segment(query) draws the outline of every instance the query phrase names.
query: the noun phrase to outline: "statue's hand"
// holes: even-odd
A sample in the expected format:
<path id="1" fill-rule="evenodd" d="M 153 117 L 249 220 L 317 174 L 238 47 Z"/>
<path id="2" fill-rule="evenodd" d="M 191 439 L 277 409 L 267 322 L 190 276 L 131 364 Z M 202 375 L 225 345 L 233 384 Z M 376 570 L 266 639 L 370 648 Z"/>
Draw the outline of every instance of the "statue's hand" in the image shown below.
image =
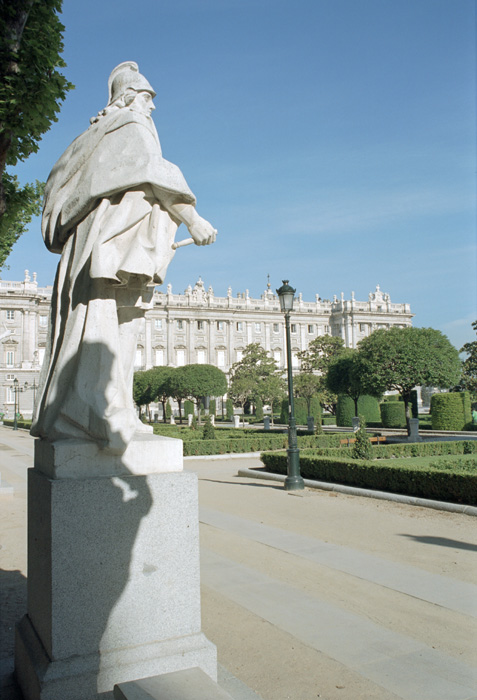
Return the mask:
<path id="1" fill-rule="evenodd" d="M 208 245 L 215 242 L 216 238 L 217 232 L 208 221 L 199 216 L 193 222 L 189 227 L 189 231 L 196 245 Z"/>

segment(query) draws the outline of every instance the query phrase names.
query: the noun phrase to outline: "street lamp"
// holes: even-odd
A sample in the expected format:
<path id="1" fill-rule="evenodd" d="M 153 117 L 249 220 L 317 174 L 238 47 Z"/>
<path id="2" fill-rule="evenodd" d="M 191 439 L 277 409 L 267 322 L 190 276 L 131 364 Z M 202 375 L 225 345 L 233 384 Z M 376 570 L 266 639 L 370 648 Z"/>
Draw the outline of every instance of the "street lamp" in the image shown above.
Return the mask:
<path id="1" fill-rule="evenodd" d="M 290 328 L 289 318 L 293 307 L 295 290 L 288 284 L 288 280 L 283 280 L 283 286 L 276 290 L 279 298 L 281 311 L 285 314 L 287 357 L 288 393 L 289 421 L 288 434 L 287 467 L 287 476 L 285 480 L 285 489 L 290 491 L 304 489 L 304 481 L 300 474 L 299 451 L 297 444 L 296 424 L 294 406 L 293 381 Z"/>
<path id="2" fill-rule="evenodd" d="M 17 408 L 18 392 L 19 388 L 18 385 L 19 383 L 17 378 L 15 377 L 13 381 L 14 399 L 14 421 L 13 430 L 18 430 L 17 421 Z"/>
<path id="3" fill-rule="evenodd" d="M 13 430 L 18 430 L 17 417 L 20 412 L 19 394 L 29 388 L 28 383 L 29 382 L 25 382 L 24 386 L 20 387 L 18 379 L 15 377 L 13 381 L 14 401 L 14 421 Z"/>

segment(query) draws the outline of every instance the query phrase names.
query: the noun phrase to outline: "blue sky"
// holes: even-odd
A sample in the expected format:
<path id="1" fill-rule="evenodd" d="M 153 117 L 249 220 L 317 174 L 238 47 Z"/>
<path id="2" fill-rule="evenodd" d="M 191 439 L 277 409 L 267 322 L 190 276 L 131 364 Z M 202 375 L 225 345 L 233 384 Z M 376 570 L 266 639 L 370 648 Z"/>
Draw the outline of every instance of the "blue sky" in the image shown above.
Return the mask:
<path id="1" fill-rule="evenodd" d="M 378 282 L 393 302 L 410 302 L 415 326 L 440 328 L 457 347 L 475 338 L 470 324 L 476 317 L 476 8 L 474 0 L 143 0 L 135 4 L 121 0 L 63 0 L 65 74 L 76 85 L 37 153 L 16 170 L 21 180 L 46 179 L 56 159 L 107 102 L 107 78 L 115 64 L 134 59 L 157 91 L 155 119 L 165 158 L 179 165 L 198 200 L 197 210 L 220 231 L 215 246 L 180 248 L 165 279 L 180 293 L 200 276 L 222 296 L 230 284 L 234 294 L 249 288 L 252 297 L 263 293 L 269 275 L 274 289 L 286 278 L 308 299 L 354 293 L 362 301 Z M 3 279 L 22 279 L 24 268 L 37 272 L 40 285 L 52 284 L 58 258 L 45 249 L 36 219 L 9 257 Z"/>

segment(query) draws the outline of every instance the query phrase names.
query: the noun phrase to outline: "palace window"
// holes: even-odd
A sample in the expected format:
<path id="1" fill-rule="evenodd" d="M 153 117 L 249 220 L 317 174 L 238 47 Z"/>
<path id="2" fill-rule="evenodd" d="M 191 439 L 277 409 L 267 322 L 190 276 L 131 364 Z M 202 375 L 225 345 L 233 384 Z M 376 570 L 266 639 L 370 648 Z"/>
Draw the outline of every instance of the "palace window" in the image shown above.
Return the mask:
<path id="1" fill-rule="evenodd" d="M 291 324 L 291 333 L 297 333 L 297 325 L 295 324 Z"/>
<path id="2" fill-rule="evenodd" d="M 178 349 L 176 352 L 176 365 L 179 366 L 184 366 L 185 364 L 185 350 L 183 349 Z"/>
<path id="3" fill-rule="evenodd" d="M 199 331 L 203 331 L 204 329 L 204 321 L 202 320 L 198 320 L 197 323 L 197 328 Z"/>
<path id="4" fill-rule="evenodd" d="M 314 325 L 312 324 L 308 324 L 308 332 L 309 334 L 313 334 L 314 332 Z"/>
<path id="5" fill-rule="evenodd" d="M 155 366 L 164 366 L 164 350 L 162 349 L 156 349 L 155 352 Z"/>
<path id="6" fill-rule="evenodd" d="M 242 360 L 243 356 L 243 351 L 241 350 L 237 350 L 236 353 L 236 361 L 238 362 Z"/>
<path id="7" fill-rule="evenodd" d="M 218 350 L 217 353 L 217 366 L 220 367 L 224 367 L 225 365 L 225 350 Z"/>
<path id="8" fill-rule="evenodd" d="M 183 330 L 184 328 L 184 321 L 182 320 L 177 320 L 177 326 L 178 330 Z"/>
<path id="9" fill-rule="evenodd" d="M 220 331 L 224 331 L 224 321 L 217 321 L 217 330 Z"/>
<path id="10" fill-rule="evenodd" d="M 15 352 L 12 350 L 8 350 L 5 355 L 6 359 L 6 366 L 8 367 L 12 367 L 14 366 L 15 356 Z"/>
<path id="11" fill-rule="evenodd" d="M 273 326 L 273 331 L 274 333 L 278 333 L 280 329 L 278 323 L 274 323 Z"/>
<path id="12" fill-rule="evenodd" d="M 255 332 L 260 333 L 261 331 L 261 323 L 257 323 L 253 324 L 255 325 Z"/>
<path id="13" fill-rule="evenodd" d="M 200 364 L 205 364 L 206 362 L 205 350 L 203 349 L 199 349 L 197 352 L 197 363 Z"/>
<path id="14" fill-rule="evenodd" d="M 154 324 L 155 330 L 162 330 L 163 326 L 162 323 L 162 319 L 156 319 L 158 318 L 154 319 Z"/>
<path id="15" fill-rule="evenodd" d="M 15 312 L 14 310 L 10 309 L 9 308 L 6 312 L 6 316 L 7 320 L 14 320 Z"/>
<path id="16" fill-rule="evenodd" d="M 236 330 L 239 332 L 243 332 L 243 322 L 237 322 L 236 326 Z"/>
<path id="17" fill-rule="evenodd" d="M 47 327 L 48 323 L 48 316 L 44 315 L 40 315 L 39 318 L 39 325 L 42 329 L 43 328 Z"/>

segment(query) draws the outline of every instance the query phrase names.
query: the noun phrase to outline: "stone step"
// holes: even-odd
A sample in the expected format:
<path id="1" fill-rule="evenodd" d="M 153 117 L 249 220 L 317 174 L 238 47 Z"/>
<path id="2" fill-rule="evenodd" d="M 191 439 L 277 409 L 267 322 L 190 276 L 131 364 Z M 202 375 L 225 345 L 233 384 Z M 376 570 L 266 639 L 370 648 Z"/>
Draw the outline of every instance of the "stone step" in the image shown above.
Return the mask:
<path id="1" fill-rule="evenodd" d="M 232 696 L 226 692 L 203 671 L 198 667 L 118 684 L 114 686 L 114 700 L 233 700 Z"/>

